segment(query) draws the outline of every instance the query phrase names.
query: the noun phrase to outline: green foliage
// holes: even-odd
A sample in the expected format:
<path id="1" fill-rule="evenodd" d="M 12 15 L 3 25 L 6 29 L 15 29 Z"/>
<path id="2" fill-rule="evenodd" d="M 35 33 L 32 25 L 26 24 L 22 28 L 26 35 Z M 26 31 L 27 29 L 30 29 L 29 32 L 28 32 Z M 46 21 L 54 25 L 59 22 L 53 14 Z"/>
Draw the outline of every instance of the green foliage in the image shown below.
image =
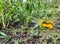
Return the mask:
<path id="1" fill-rule="evenodd" d="M 1 1 L 0 7 L 1 11 L 0 9 L 1 12 L 0 12 L 2 15 L 0 17 L 0 22 L 3 26 L 3 28 L 5 28 L 11 25 L 15 25 L 15 23 L 22 23 L 23 25 L 27 25 L 28 27 L 28 23 L 33 21 L 35 19 L 36 20 L 38 18 L 45 19 L 46 18 L 50 18 L 54 16 L 53 14 L 52 16 L 53 12 L 52 9 L 50 13 L 48 10 L 50 10 L 48 8 L 49 4 L 45 3 L 43 3 L 39 0 L 33 1 L 35 0 L 26 0 L 26 2 L 21 1 L 23 0 L 18 0 L 15 4 L 14 0 L 10 0 L 9 4 L 6 0 L 5 1 L 1 0 L 0 3 Z M 55 12 L 54 14 L 56 14 Z M 36 23 L 35 21 L 34 23 Z M 51 8 L 50 7 L 50 9 L 51 9 Z M 53 8 L 53 10 L 54 10 L 54 9 Z M 38 23 L 38 22 L 37 21 L 37 23 Z M 40 23 L 41 23 L 41 22 L 40 21 Z"/>
<path id="2" fill-rule="evenodd" d="M 8 37 L 4 32 L 0 32 L 0 38 L 8 38 Z"/>
<path id="3" fill-rule="evenodd" d="M 14 44 L 18 44 L 20 43 L 16 40 L 12 40 L 14 41 Z"/>
<path id="4" fill-rule="evenodd" d="M 24 3 L 23 0 L 19 0 L 15 2 L 14 0 L 10 0 L 10 2 L 7 2 L 7 0 L 0 0 L 0 24 L 2 25 L 2 29 L 5 29 L 9 27 L 10 25 L 10 28 L 15 27 L 13 28 L 19 27 L 20 29 L 19 30 L 16 31 L 15 29 L 12 30 L 11 28 L 12 32 L 12 34 L 15 35 L 16 33 L 18 31 L 19 33 L 20 31 L 21 30 L 22 32 L 28 29 L 30 35 L 31 33 L 31 36 L 38 36 L 40 30 L 46 31 L 47 28 L 43 28 L 45 27 L 41 28 L 41 26 L 39 29 L 39 27 L 42 23 L 43 22 L 47 20 L 45 19 L 55 19 L 55 16 L 59 16 L 57 15 L 60 14 L 60 11 L 59 14 L 57 10 L 58 6 L 57 4 L 52 4 L 54 3 L 50 4 L 46 3 L 41 1 L 42 0 L 26 0 Z M 0 38 L 6 38 L 6 40 L 11 39 L 3 32 L 0 32 Z M 56 40 L 53 35 L 52 36 L 48 36 L 46 39 L 52 38 L 54 43 L 55 44 L 56 42 Z M 12 42 L 13 40 L 14 44 L 19 44 L 19 42 L 18 41 L 13 39 Z M 30 24 L 28 23 L 34 23 L 34 26 L 33 26 Z M 30 27 L 27 25 L 31 25 L 31 27 Z M 43 39 L 45 38 L 42 38 L 39 40 Z M 26 40 L 25 38 L 24 42 Z M 39 19 L 40 19 L 40 20 L 39 21 Z M 42 20 L 41 21 L 41 19 L 42 19 Z M 11 32 L 11 31 L 10 30 L 10 32 Z M 59 35 L 59 37 L 60 37 L 60 36 Z M 8 38 L 9 39 L 7 39 L 7 38 Z"/>

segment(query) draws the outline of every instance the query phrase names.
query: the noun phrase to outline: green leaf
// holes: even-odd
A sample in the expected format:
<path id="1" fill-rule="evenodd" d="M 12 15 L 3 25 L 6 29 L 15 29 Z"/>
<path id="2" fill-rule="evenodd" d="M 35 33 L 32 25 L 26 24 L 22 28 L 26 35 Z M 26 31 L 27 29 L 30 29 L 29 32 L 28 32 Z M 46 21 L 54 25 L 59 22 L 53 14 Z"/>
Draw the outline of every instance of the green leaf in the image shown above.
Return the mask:
<path id="1" fill-rule="evenodd" d="M 29 31 L 30 35 L 33 36 L 34 34 L 34 29 L 32 27 Z"/>
<path id="2" fill-rule="evenodd" d="M 14 41 L 14 44 L 18 44 L 20 43 L 16 40 L 12 40 Z"/>
<path id="3" fill-rule="evenodd" d="M 3 32 L 0 32 L 0 36 L 1 36 L 5 38 L 9 37 Z"/>

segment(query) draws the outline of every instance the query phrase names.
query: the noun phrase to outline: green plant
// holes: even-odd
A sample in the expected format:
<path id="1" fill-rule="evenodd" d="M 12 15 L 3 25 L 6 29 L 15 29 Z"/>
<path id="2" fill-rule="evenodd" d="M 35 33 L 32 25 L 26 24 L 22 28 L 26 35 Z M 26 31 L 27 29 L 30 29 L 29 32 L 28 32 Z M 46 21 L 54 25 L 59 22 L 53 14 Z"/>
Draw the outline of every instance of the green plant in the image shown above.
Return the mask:
<path id="1" fill-rule="evenodd" d="M 4 12 L 4 8 L 6 1 L 7 0 L 2 0 L 0 1 L 1 5 L 0 3 L 0 10 L 1 8 L 0 12 L 2 17 L 1 16 L 1 21 L 3 25 L 4 29 L 5 27 L 4 17 L 3 13 L 4 15 L 3 10 Z"/>
<path id="2" fill-rule="evenodd" d="M 41 3 L 41 1 L 39 0 L 34 1 L 34 0 L 26 0 L 26 2 L 24 2 L 22 0 L 19 0 L 15 3 L 14 0 L 10 0 L 10 2 L 9 3 L 6 3 L 7 1 L 4 1 L 2 0 L 0 1 L 2 3 L 0 4 L 0 8 L 1 9 L 0 12 L 2 14 L 0 18 L 1 20 L 0 20 L 1 24 L 3 24 L 3 28 L 5 28 L 8 27 L 9 25 L 15 25 L 16 24 L 17 25 L 18 24 L 28 25 L 29 22 L 32 22 L 33 20 L 36 20 L 37 18 L 40 18 L 42 19 L 45 20 L 46 18 L 53 18 L 54 17 L 54 15 L 52 15 L 53 13 L 49 11 L 47 7 L 50 5 L 46 3 Z M 53 10 L 55 10 L 52 8 Z M 18 23 L 16 24 L 16 23 Z M 51 8 L 50 9 L 51 9 Z M 52 11 L 52 10 L 51 10 Z M 55 13 L 56 13 L 56 12 Z M 36 22 L 35 22 L 36 23 Z M 38 22 L 37 22 L 38 23 Z M 41 23 L 41 22 L 40 23 Z"/>

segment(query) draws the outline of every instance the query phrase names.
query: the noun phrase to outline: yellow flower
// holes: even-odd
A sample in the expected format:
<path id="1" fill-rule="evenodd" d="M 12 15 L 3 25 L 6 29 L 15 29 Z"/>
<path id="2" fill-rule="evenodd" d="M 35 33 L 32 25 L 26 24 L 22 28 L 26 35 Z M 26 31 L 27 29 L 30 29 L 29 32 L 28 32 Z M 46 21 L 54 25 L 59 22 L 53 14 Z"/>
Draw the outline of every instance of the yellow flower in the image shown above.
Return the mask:
<path id="1" fill-rule="evenodd" d="M 50 29 L 53 29 L 53 25 L 52 24 L 48 24 L 48 26 L 46 26 Z"/>
<path id="2" fill-rule="evenodd" d="M 41 27 L 42 26 L 43 27 L 47 27 L 47 24 L 46 23 L 42 23 Z"/>
<path id="3" fill-rule="evenodd" d="M 45 22 L 44 20 L 43 23 L 39 26 L 41 27 L 45 27 L 51 29 L 53 29 L 53 22 L 54 24 L 53 20 L 49 20 Z M 39 21 L 41 20 L 40 18 Z"/>
<path id="4" fill-rule="evenodd" d="M 45 27 L 51 29 L 53 29 L 53 25 L 49 23 L 50 24 L 44 23 L 40 26 Z"/>

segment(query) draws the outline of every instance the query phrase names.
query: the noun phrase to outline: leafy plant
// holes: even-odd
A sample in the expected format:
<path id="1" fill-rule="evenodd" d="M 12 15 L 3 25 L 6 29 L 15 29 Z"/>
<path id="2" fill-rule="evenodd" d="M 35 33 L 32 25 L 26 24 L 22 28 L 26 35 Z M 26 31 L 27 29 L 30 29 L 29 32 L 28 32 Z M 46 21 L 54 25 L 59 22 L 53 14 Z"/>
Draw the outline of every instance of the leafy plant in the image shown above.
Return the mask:
<path id="1" fill-rule="evenodd" d="M 0 38 L 5 38 L 5 39 L 9 37 L 3 32 L 0 32 Z"/>

